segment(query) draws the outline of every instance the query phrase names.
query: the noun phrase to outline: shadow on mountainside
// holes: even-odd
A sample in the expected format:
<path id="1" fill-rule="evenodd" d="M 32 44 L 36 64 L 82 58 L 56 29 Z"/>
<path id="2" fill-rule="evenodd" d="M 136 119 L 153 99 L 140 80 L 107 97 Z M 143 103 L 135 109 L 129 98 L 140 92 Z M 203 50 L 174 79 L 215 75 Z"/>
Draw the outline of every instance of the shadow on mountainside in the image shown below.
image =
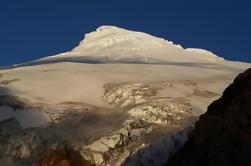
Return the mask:
<path id="1" fill-rule="evenodd" d="M 134 166 L 138 165 L 149 166 L 160 166 L 165 164 L 169 158 L 183 146 L 188 139 L 188 135 L 191 131 L 193 127 L 188 127 L 176 133 L 172 132 L 169 132 L 171 133 L 165 135 L 158 139 L 158 141 L 149 145 L 147 145 L 136 152 L 127 158 L 126 159 L 122 165 L 123 166 Z"/>
<path id="2" fill-rule="evenodd" d="M 239 71 L 240 70 L 233 68 L 235 67 L 230 67 L 226 65 L 210 62 L 206 63 L 196 62 L 173 62 L 167 61 L 151 58 L 140 57 L 136 58 L 126 58 L 114 59 L 110 59 L 106 57 L 85 56 L 81 57 L 77 56 L 70 56 L 72 57 L 68 57 L 58 58 L 60 57 L 55 58 L 39 60 L 16 65 L 8 67 L 10 69 L 12 68 L 21 67 L 50 64 L 57 63 L 69 62 L 76 63 L 98 64 L 109 64 L 119 63 L 136 64 L 140 64 L 161 65 L 168 65 L 177 66 L 192 67 L 210 69 L 222 69 L 235 71 Z"/>

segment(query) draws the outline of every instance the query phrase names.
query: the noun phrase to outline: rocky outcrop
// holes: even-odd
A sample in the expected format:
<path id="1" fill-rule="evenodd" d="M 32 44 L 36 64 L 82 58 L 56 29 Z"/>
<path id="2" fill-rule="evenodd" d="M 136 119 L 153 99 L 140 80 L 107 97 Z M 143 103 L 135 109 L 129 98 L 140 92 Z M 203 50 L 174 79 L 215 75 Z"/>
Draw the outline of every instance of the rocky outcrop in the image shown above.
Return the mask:
<path id="1" fill-rule="evenodd" d="M 50 150 L 50 152 L 43 158 L 41 166 L 94 166 L 94 165 L 84 159 L 83 158 L 78 152 L 70 148 L 63 147 L 59 146 L 57 146 Z"/>
<path id="2" fill-rule="evenodd" d="M 167 163 L 168 166 L 220 166 L 224 165 L 233 166 L 244 166 L 251 165 L 251 160 L 250 156 L 251 152 L 251 80 L 251 69 L 248 69 L 247 71 L 239 75 L 229 87 L 224 92 L 221 98 L 210 105 L 207 112 L 201 116 L 199 121 L 195 123 L 195 128 L 189 138 L 189 140 L 180 151 L 173 156 Z"/>

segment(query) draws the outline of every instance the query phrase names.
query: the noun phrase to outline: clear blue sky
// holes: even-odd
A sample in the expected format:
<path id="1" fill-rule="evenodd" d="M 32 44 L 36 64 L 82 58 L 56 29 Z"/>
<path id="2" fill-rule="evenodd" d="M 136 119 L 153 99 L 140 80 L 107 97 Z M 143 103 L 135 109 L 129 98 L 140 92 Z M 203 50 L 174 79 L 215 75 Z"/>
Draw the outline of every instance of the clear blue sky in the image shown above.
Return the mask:
<path id="1" fill-rule="evenodd" d="M 184 47 L 195 47 L 210 50 L 227 59 L 251 62 L 251 2 L 248 0 L 0 0 L 0 66 L 13 64 L 36 59 L 42 57 L 70 50 L 80 42 L 86 32 L 94 31 L 98 26 L 105 25 L 113 25 L 134 30 L 143 31 L 175 42 L 180 44 Z"/>

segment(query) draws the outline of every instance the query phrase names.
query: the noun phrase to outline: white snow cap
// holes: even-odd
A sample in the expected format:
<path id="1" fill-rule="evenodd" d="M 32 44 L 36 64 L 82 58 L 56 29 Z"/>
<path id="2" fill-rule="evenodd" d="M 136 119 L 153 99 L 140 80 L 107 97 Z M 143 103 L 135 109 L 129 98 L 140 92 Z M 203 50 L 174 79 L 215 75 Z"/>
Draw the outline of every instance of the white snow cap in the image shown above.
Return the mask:
<path id="1" fill-rule="evenodd" d="M 179 45 L 176 45 L 171 42 L 168 41 L 161 38 L 158 38 L 151 35 L 145 33 L 132 31 L 117 27 L 113 26 L 102 26 L 98 28 L 97 27 L 96 31 L 89 33 L 86 34 L 84 40 L 80 42 L 79 46 L 72 50 L 75 51 L 80 51 L 83 49 L 91 49 L 99 47 L 103 49 L 109 47 L 114 46 L 126 49 L 126 47 L 129 49 L 134 50 L 138 50 L 156 48 L 164 48 L 165 46 L 172 45 L 178 48 L 183 48 Z"/>
<path id="2" fill-rule="evenodd" d="M 82 62 L 108 62 L 131 63 L 135 62 L 140 63 L 162 63 L 177 62 L 181 63 L 186 62 L 191 62 L 206 63 L 209 61 L 216 61 L 224 59 L 212 53 L 212 52 L 201 49 L 185 49 L 181 46 L 165 39 L 156 37 L 146 33 L 128 30 L 121 28 L 113 26 L 101 26 L 94 31 L 86 34 L 84 38 L 77 47 L 68 52 L 40 59 L 39 61 L 44 60 L 51 60 L 56 61 L 60 59 L 62 61 L 73 61 L 71 60 Z"/>

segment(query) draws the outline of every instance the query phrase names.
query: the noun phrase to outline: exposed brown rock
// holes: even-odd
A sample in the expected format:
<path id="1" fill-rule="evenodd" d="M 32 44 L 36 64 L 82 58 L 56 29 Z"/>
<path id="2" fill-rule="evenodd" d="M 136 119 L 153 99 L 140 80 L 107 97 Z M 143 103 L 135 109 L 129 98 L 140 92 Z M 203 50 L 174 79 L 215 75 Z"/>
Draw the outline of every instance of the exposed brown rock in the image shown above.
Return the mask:
<path id="1" fill-rule="evenodd" d="M 43 160 L 41 165 L 44 166 L 91 166 L 93 165 L 89 162 L 83 159 L 83 158 L 80 154 L 80 153 L 70 149 L 56 148 L 58 149 L 53 150 L 47 155 L 46 156 Z"/>
<path id="2" fill-rule="evenodd" d="M 251 165 L 251 90 L 251 68 L 239 75 L 229 87 L 225 91 L 220 99 L 214 102 L 208 107 L 208 111 L 200 117 L 199 121 L 195 123 L 195 127 L 188 141 L 181 150 L 174 155 L 168 162 L 166 165 L 171 166 L 221 166 L 225 165 L 230 166 L 240 166 Z"/>

